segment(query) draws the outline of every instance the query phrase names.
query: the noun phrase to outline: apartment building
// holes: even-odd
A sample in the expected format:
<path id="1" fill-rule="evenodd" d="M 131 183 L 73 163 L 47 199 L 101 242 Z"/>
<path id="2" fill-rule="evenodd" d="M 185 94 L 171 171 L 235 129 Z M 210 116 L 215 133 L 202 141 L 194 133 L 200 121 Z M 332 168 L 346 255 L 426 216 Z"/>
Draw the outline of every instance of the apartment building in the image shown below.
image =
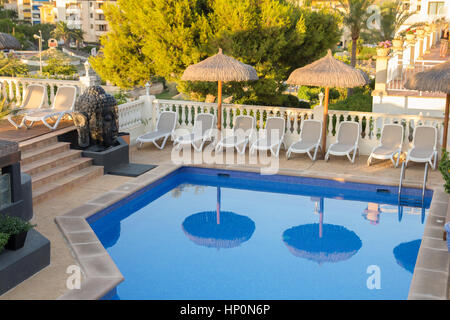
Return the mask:
<path id="1" fill-rule="evenodd" d="M 409 25 L 418 22 L 431 22 L 437 19 L 443 17 L 447 20 L 450 20 L 450 0 L 404 0 L 403 2 L 406 10 L 407 8 L 412 12 L 417 12 L 404 24 Z"/>
<path id="2" fill-rule="evenodd" d="M 111 4 L 115 4 L 116 0 L 17 0 L 18 15 L 19 19 L 35 24 L 40 23 L 56 23 L 60 21 L 66 22 L 70 28 L 82 29 L 84 32 L 84 41 L 89 42 L 98 42 L 100 37 L 108 32 L 108 25 L 103 10 L 104 6 Z"/>
<path id="3" fill-rule="evenodd" d="M 18 18 L 33 24 L 38 24 L 42 22 L 41 17 L 41 7 L 44 5 L 50 5 L 52 1 L 50 0 L 17 0 L 17 4 Z"/>
<path id="4" fill-rule="evenodd" d="M 111 4 L 115 4 L 117 2 L 111 0 L 107 1 L 99 0 L 55 0 L 55 7 L 57 14 L 56 21 L 63 21 L 67 23 L 69 27 L 83 30 L 85 35 L 84 37 L 84 41 L 89 42 L 98 42 L 101 36 L 107 33 L 108 29 L 108 25 L 103 10 L 104 6 Z"/>

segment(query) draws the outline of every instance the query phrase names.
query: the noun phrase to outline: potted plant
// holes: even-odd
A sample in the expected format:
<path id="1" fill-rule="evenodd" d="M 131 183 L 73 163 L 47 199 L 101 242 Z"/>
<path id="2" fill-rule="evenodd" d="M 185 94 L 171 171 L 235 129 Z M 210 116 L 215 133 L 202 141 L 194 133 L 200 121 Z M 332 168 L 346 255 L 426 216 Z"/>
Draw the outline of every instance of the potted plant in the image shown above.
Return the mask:
<path id="1" fill-rule="evenodd" d="M 421 28 L 419 28 L 416 30 L 416 34 L 420 37 L 424 35 L 425 32 L 426 31 Z"/>
<path id="2" fill-rule="evenodd" d="M 409 29 L 406 33 L 406 37 L 407 41 L 413 41 L 415 38 L 415 34 L 414 30 Z"/>
<path id="3" fill-rule="evenodd" d="M 9 235 L 5 233 L 0 233 L 0 254 L 4 249 L 6 244 L 7 244 L 9 237 Z"/>
<path id="4" fill-rule="evenodd" d="M 377 50 L 377 56 L 382 57 L 386 57 L 389 55 L 392 45 L 391 41 L 387 40 L 386 41 L 380 42 L 378 43 Z"/>
<path id="5" fill-rule="evenodd" d="M 17 250 L 23 247 L 29 230 L 36 226 L 17 217 L 11 217 L 4 214 L 0 219 L 0 233 L 4 233 L 9 235 L 9 238 L 5 248 L 9 250 Z"/>
<path id="6" fill-rule="evenodd" d="M 403 38 L 402 38 L 399 36 L 397 37 L 392 40 L 392 44 L 394 48 L 399 49 L 403 47 L 403 42 L 404 44 Z"/>

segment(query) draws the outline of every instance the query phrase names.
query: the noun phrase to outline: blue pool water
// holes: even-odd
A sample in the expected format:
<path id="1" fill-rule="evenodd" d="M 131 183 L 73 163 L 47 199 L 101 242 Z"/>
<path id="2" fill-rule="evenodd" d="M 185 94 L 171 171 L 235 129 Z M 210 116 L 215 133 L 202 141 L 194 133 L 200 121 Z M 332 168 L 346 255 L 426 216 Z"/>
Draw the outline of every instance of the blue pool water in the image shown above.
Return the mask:
<path id="1" fill-rule="evenodd" d="M 118 286 L 113 299 L 406 299 L 424 227 L 425 212 L 422 208 L 420 190 L 404 189 L 401 211 L 397 205 L 397 189 L 392 187 L 277 175 L 273 176 L 260 176 L 259 174 L 196 168 L 182 168 L 159 181 L 154 183 L 133 196 L 88 219 L 95 232 L 126 279 Z M 428 208 L 432 193 L 427 191 L 423 208 Z M 377 282 L 381 288 L 372 288 Z"/>

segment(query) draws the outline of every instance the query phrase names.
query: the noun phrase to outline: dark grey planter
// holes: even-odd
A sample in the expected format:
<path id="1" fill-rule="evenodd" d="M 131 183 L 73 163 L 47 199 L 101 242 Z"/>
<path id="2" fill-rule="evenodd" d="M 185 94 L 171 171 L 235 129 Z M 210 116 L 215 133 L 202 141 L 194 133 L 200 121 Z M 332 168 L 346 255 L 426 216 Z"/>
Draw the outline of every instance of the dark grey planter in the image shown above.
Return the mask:
<path id="1" fill-rule="evenodd" d="M 102 151 L 84 150 L 81 155 L 84 157 L 93 158 L 93 165 L 104 166 L 104 173 L 108 173 L 114 168 L 122 164 L 129 164 L 129 146 L 120 136 L 117 140 L 119 145 L 111 147 L 106 150 Z"/>
<path id="2" fill-rule="evenodd" d="M 25 243 L 28 232 L 29 231 L 25 231 L 18 234 L 10 235 L 10 236 L 6 245 L 5 244 L 5 249 L 14 251 L 23 248 Z"/>

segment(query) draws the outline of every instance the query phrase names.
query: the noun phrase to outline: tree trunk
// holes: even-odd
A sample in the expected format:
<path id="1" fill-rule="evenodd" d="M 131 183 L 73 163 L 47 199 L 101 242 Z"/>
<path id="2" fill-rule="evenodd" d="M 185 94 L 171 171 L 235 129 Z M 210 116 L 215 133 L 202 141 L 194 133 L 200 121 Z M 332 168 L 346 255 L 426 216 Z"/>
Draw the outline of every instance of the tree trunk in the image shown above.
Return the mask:
<path id="1" fill-rule="evenodd" d="M 357 38 L 352 38 L 352 44 L 351 61 L 351 66 L 354 67 L 356 66 L 356 62 L 357 46 Z"/>
<path id="2" fill-rule="evenodd" d="M 351 61 L 351 65 L 352 67 L 356 67 L 357 49 L 357 42 L 358 38 L 352 38 L 352 44 Z M 353 92 L 352 88 L 348 88 L 347 93 L 347 97 L 352 95 L 353 93 Z"/>

